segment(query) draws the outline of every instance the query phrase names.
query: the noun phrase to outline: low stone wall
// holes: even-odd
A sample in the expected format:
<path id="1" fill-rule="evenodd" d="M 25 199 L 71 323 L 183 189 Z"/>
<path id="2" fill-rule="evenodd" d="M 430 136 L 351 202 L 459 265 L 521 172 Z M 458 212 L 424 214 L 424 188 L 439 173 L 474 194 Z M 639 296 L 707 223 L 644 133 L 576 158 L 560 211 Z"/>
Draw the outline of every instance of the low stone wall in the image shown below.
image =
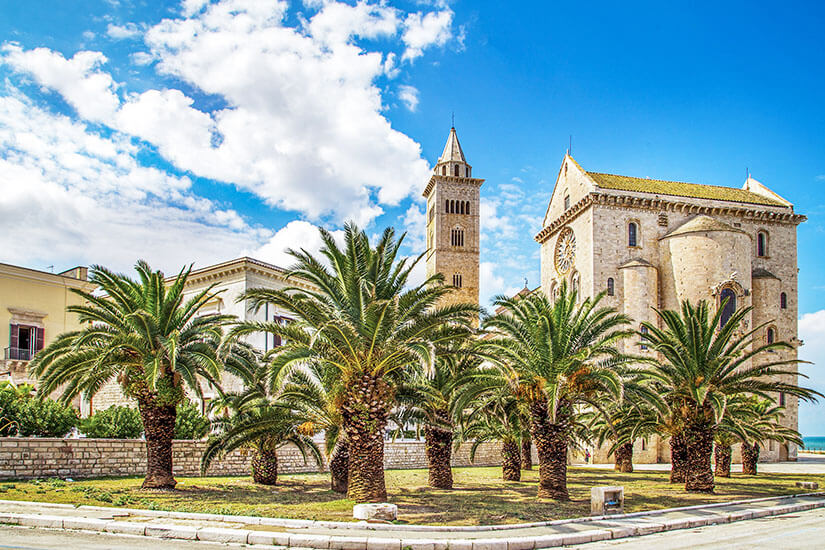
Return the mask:
<path id="1" fill-rule="evenodd" d="M 145 444 L 142 440 L 96 439 L 18 438 L 0 438 L 0 479 L 23 479 L 53 477 L 85 478 L 115 476 L 142 476 L 146 467 Z M 385 469 L 426 468 L 425 444 L 420 441 L 403 441 L 385 443 Z M 180 476 L 199 476 L 200 460 L 206 443 L 202 441 L 176 440 L 173 446 L 174 474 Z M 500 464 L 500 445 L 496 443 L 485 443 L 477 450 L 474 464 L 469 461 L 469 446 L 462 446 L 453 456 L 453 466 L 487 466 Z M 210 466 L 207 475 L 249 475 L 251 451 L 244 449 L 233 452 Z M 305 463 L 298 449 L 290 445 L 279 449 L 279 473 L 314 472 L 320 470 L 311 457 Z"/>

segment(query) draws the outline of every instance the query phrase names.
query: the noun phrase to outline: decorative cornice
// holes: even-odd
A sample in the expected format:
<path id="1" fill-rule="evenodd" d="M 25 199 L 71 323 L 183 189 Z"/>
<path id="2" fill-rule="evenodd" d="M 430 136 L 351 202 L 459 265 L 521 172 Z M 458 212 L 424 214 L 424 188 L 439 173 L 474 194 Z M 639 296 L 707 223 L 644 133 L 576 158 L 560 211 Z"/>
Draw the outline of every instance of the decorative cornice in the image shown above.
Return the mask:
<path id="1" fill-rule="evenodd" d="M 90 291 L 94 289 L 95 285 L 87 281 L 64 275 L 51 273 L 15 265 L 0 263 L 0 277 L 12 277 L 20 279 L 32 280 L 63 287 L 68 286 L 68 287 Z"/>
<path id="2" fill-rule="evenodd" d="M 463 177 L 459 176 L 453 176 L 433 174 L 430 179 L 422 194 L 423 197 L 427 198 L 438 180 L 447 183 L 458 183 L 471 184 L 480 187 L 485 181 L 484 179 Z"/>
<path id="3" fill-rule="evenodd" d="M 224 280 L 233 275 L 239 274 L 250 273 L 261 275 L 267 278 L 279 280 L 286 284 L 308 290 L 315 290 L 314 286 L 296 277 L 287 279 L 288 270 L 250 257 L 244 257 L 199 269 L 191 272 L 187 282 L 187 286 Z M 171 276 L 166 282 L 174 280 Z"/>
<path id="4" fill-rule="evenodd" d="M 807 220 L 806 216 L 794 213 L 783 207 L 784 212 L 764 209 L 738 206 L 707 206 L 685 201 L 670 200 L 659 198 L 640 197 L 599 192 L 592 192 L 565 211 L 562 215 L 540 231 L 534 238 L 541 244 L 548 240 L 555 232 L 581 213 L 584 209 L 593 204 L 615 207 L 629 207 L 646 210 L 679 212 L 698 215 L 703 214 L 713 216 L 736 216 L 748 221 L 756 221 L 793 224 L 797 225 Z"/>

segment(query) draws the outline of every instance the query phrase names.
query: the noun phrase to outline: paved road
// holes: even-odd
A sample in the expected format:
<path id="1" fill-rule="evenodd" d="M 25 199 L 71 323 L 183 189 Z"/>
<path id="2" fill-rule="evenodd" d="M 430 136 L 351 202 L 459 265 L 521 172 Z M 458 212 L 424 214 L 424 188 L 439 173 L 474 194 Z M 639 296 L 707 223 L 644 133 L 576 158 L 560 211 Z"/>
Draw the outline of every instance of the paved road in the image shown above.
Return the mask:
<path id="1" fill-rule="evenodd" d="M 803 474 L 820 474 L 825 473 L 825 455 L 808 454 L 800 453 L 797 462 L 765 463 L 758 464 L 758 471 L 764 473 Z M 634 464 L 634 469 L 641 471 L 670 471 L 670 464 Z M 613 464 L 590 464 L 576 463 L 575 466 L 580 467 L 607 469 L 613 469 Z M 734 472 L 741 472 L 741 464 L 732 464 L 731 469 Z"/>
<path id="2" fill-rule="evenodd" d="M 587 544 L 573 547 L 582 550 L 629 550 L 654 548 L 658 550 L 696 550 L 717 548 L 751 550 L 816 549 L 825 547 L 825 508 L 794 514 L 670 532 L 612 541 Z M 149 548 L 160 550 L 212 550 L 241 547 L 236 545 L 154 539 L 79 532 L 0 526 L 0 550 L 64 550 L 68 549 L 105 550 L 113 549 L 138 550 Z"/>
<path id="3" fill-rule="evenodd" d="M 825 545 L 825 509 L 816 509 L 810 511 L 719 525 L 660 533 L 638 537 L 586 544 L 574 547 L 581 550 L 651 550 L 694 550 L 705 549 L 746 550 L 822 549 Z"/>

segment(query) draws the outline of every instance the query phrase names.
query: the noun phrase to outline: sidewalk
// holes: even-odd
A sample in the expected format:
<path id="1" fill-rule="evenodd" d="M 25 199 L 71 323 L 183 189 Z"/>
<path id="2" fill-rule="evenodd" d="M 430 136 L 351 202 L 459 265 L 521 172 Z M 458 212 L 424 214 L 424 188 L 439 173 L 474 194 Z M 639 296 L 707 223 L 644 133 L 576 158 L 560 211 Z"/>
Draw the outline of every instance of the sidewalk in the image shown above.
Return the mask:
<path id="1" fill-rule="evenodd" d="M 163 538 L 302 548 L 355 550 L 530 550 L 622 538 L 784 514 L 825 507 L 825 492 L 688 507 L 607 517 L 585 518 L 527 524 L 462 527 L 371 524 L 360 522 L 321 522 L 302 520 L 186 513 L 14 501 L 0 501 L 0 524 L 59 529 L 73 529 Z"/>
<path id="2" fill-rule="evenodd" d="M 760 473 L 805 474 L 825 474 L 825 455 L 800 452 L 797 461 L 792 462 L 758 463 L 758 469 Z M 634 469 L 640 471 L 670 471 L 671 465 L 668 463 L 654 464 L 634 463 Z M 605 469 L 612 470 L 615 464 L 611 463 L 588 464 L 577 462 L 572 467 L 585 468 Z M 736 472 L 741 471 L 741 464 L 731 464 L 731 471 Z"/>

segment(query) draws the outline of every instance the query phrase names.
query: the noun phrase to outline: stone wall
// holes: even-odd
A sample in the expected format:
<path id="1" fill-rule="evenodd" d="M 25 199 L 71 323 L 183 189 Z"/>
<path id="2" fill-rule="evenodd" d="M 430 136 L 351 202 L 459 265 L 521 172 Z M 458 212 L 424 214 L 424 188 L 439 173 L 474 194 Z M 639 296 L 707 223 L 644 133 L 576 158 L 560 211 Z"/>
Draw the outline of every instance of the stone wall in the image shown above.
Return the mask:
<path id="1" fill-rule="evenodd" d="M 0 438 L 0 479 L 19 479 L 53 477 L 84 478 L 114 476 L 142 476 L 145 472 L 146 464 L 144 440 L 28 438 Z M 385 469 L 426 468 L 425 444 L 420 441 L 386 442 L 385 449 Z M 173 447 L 173 462 L 176 476 L 199 476 L 200 459 L 206 444 L 204 441 L 176 440 Z M 223 460 L 213 462 L 206 475 L 249 475 L 251 452 L 242 448 L 229 454 Z M 462 446 L 453 456 L 453 466 L 487 466 L 500 464 L 500 449 L 498 443 L 485 443 L 477 450 L 475 463 L 469 461 L 469 446 Z M 315 472 L 320 469 L 310 457 L 305 464 L 299 451 L 292 445 L 279 449 L 279 473 Z"/>

